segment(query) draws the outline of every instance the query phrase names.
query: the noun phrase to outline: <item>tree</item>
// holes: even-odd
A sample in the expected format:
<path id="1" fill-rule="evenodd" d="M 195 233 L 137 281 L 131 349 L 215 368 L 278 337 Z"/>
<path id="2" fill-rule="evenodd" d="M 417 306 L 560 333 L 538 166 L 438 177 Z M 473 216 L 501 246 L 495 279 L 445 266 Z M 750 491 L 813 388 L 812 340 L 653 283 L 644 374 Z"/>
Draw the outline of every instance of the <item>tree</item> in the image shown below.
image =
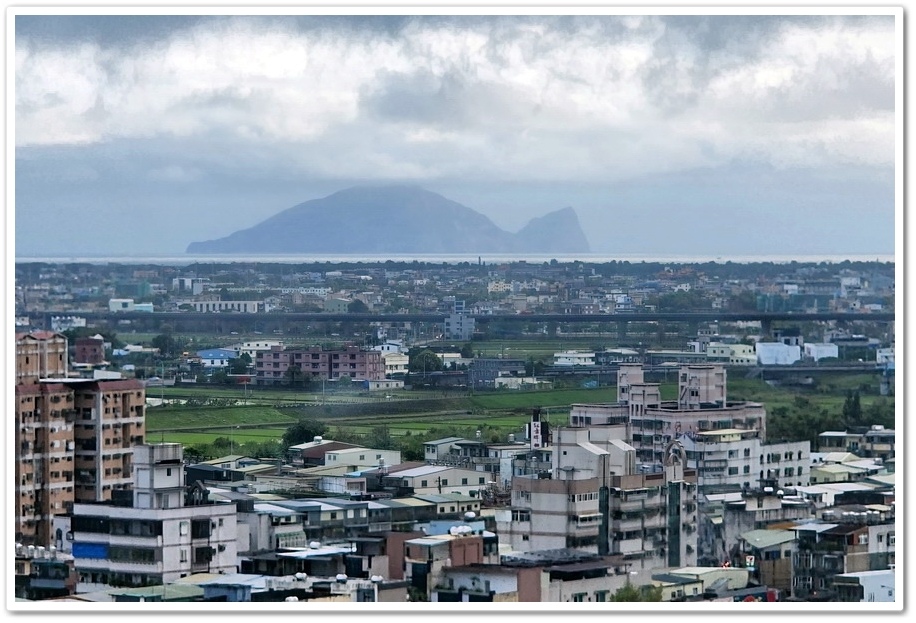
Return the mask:
<path id="1" fill-rule="evenodd" d="M 355 299 L 348 304 L 347 309 L 348 313 L 365 313 L 369 312 L 369 308 L 361 299 Z"/>
<path id="2" fill-rule="evenodd" d="M 327 431 L 327 426 L 322 422 L 316 419 L 308 417 L 302 417 L 294 424 L 287 429 L 282 438 L 284 446 L 287 447 L 311 441 L 317 436 L 321 436 Z"/>
<path id="3" fill-rule="evenodd" d="M 251 356 L 247 353 L 243 353 L 241 356 L 234 358 L 229 361 L 230 374 L 246 374 L 251 364 Z"/>
<path id="4" fill-rule="evenodd" d="M 431 349 L 426 349 L 414 355 L 412 353 L 409 357 L 409 371 L 414 372 L 428 372 L 437 371 L 442 369 L 442 361 Z"/>
<path id="5" fill-rule="evenodd" d="M 843 406 L 842 413 L 844 421 L 847 427 L 859 426 L 863 425 L 863 414 L 860 399 L 859 391 L 852 392 L 851 390 L 847 392 L 847 396 Z"/>
<path id="6" fill-rule="evenodd" d="M 291 364 L 284 373 L 284 376 L 288 385 L 292 387 L 303 384 L 304 378 L 304 374 L 298 364 Z"/>
<path id="7" fill-rule="evenodd" d="M 610 597 L 610 601 L 615 602 L 658 602 L 662 601 L 662 591 L 661 587 L 646 585 L 637 587 L 628 583 L 619 589 Z"/>
<path id="8" fill-rule="evenodd" d="M 153 347 L 158 349 L 161 357 L 166 358 L 171 358 L 179 353 L 179 347 L 177 341 L 173 338 L 171 334 L 164 333 L 156 336 L 152 339 L 151 343 Z"/>
<path id="9" fill-rule="evenodd" d="M 467 359 L 474 359 L 474 350 L 472 345 L 469 341 L 462 346 L 460 353 L 462 358 Z"/>

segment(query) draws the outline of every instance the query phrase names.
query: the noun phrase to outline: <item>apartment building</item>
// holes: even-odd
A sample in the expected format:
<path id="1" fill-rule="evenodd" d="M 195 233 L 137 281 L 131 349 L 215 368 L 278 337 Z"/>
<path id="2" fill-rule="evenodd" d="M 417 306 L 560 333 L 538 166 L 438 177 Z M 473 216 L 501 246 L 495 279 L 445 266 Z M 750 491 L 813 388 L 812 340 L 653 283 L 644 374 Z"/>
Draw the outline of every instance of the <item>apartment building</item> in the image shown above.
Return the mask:
<path id="1" fill-rule="evenodd" d="M 71 514 L 55 519 L 56 528 L 71 536 L 61 542 L 62 549 L 72 553 L 79 578 L 77 594 L 117 588 L 168 584 L 193 573 L 236 573 L 237 513 L 235 504 L 211 503 L 204 488 L 196 486 L 186 489 L 184 484 L 183 453 L 181 444 L 165 443 L 136 446 L 132 476 L 135 483 L 130 496 L 120 496 L 111 503 L 76 503 Z"/>
<path id="2" fill-rule="evenodd" d="M 29 333 L 16 333 L 16 384 L 29 383 L 36 383 L 39 379 L 56 378 L 67 378 L 69 369 L 68 346 L 68 339 L 62 334 L 49 331 L 37 331 Z"/>
<path id="3" fill-rule="evenodd" d="M 686 468 L 686 456 L 677 444 L 670 446 L 663 469 L 647 474 L 637 466 L 636 450 L 621 439 L 626 427 L 562 428 L 555 431 L 550 477 L 515 477 L 512 483 L 511 522 L 507 524 L 505 535 L 513 551 L 574 548 L 606 555 L 620 554 L 626 562 L 642 569 L 696 564 L 696 471 Z"/>
<path id="4" fill-rule="evenodd" d="M 602 426 L 626 423 L 629 427 L 627 440 L 637 450 L 637 460 L 643 463 L 659 465 L 663 464 L 667 445 L 684 436 L 695 441 L 700 432 L 733 429 L 758 431 L 761 439 L 766 439 L 766 412 L 762 404 L 752 402 L 727 400 L 726 371 L 721 365 L 681 365 L 678 371 L 678 396 L 676 401 L 662 401 L 659 383 L 645 383 L 642 364 L 620 364 L 617 377 L 618 401 L 612 404 L 574 404 L 571 409 L 569 422 L 572 427 Z"/>
<path id="5" fill-rule="evenodd" d="M 138 380 L 64 379 L 43 380 L 35 383 L 17 385 L 15 391 L 15 497 L 14 522 L 17 541 L 21 543 L 48 546 L 52 543 L 52 520 L 55 515 L 70 512 L 75 502 L 98 502 L 110 500 L 114 491 L 130 488 L 130 472 L 134 445 L 143 442 L 145 437 L 145 386 Z"/>
<path id="6" fill-rule="evenodd" d="M 745 490 L 759 487 L 764 480 L 776 487 L 808 486 L 812 462 L 809 442 L 786 442 L 775 444 L 764 444 L 757 430 L 722 429 L 701 432 L 692 437 L 682 436 L 680 440 L 686 451 L 689 465 L 697 469 L 700 493 L 715 493 Z"/>
<path id="7" fill-rule="evenodd" d="M 336 380 L 345 376 L 352 379 L 373 380 L 385 380 L 385 366 L 380 351 L 364 350 L 357 346 L 348 346 L 339 350 L 323 350 L 317 346 L 304 349 L 284 348 L 277 344 L 268 351 L 258 351 L 255 362 L 256 380 L 258 385 L 281 384 L 288 380 L 287 371 L 292 367 L 298 366 L 305 378 L 315 380 Z"/>

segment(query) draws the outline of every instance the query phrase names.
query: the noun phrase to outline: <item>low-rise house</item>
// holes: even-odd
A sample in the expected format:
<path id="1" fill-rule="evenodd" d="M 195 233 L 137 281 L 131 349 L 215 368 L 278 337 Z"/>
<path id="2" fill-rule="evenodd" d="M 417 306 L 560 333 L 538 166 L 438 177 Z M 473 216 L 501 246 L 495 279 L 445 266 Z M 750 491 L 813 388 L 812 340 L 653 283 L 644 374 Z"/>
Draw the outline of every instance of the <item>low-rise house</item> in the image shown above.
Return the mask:
<path id="1" fill-rule="evenodd" d="M 796 551 L 796 534 L 790 530 L 768 529 L 746 531 L 739 538 L 739 545 L 736 560 L 729 564 L 746 568 L 749 574 L 750 583 L 776 588 L 787 593 L 791 592 L 793 576 L 793 562 Z"/>

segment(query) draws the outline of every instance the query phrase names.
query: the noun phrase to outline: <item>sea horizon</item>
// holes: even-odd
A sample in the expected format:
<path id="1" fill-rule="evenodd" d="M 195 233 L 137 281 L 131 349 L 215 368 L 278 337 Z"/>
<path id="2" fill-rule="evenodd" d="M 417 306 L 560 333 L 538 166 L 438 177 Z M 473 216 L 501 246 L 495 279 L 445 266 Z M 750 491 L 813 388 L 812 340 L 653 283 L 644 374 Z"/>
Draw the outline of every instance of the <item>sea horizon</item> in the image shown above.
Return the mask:
<path id="1" fill-rule="evenodd" d="M 469 262 L 490 264 L 519 262 L 546 263 L 553 261 L 564 263 L 580 262 L 591 263 L 627 262 L 636 263 L 668 262 L 681 264 L 714 263 L 739 263 L 743 264 L 762 263 L 822 263 L 863 262 L 896 263 L 896 254 L 772 254 L 760 255 L 748 254 L 732 255 L 710 254 L 657 254 L 635 253 L 597 254 L 425 254 L 189 254 L 185 255 L 171 254 L 154 255 L 148 254 L 129 255 L 123 254 L 72 254 L 32 256 L 15 256 L 15 263 L 20 263 L 161 264 L 167 265 L 205 263 L 284 263 L 295 264 L 318 263 L 352 263 L 383 264 L 387 262 L 413 262 L 457 264 Z"/>

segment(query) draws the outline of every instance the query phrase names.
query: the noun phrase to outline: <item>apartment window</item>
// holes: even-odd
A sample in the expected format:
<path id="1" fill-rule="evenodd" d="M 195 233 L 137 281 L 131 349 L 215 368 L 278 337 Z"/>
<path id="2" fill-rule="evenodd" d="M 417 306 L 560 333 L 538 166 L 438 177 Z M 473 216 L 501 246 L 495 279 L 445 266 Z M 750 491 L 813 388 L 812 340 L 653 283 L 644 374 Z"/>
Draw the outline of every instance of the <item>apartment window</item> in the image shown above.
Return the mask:
<path id="1" fill-rule="evenodd" d="M 171 476 L 172 474 L 172 470 L 171 468 L 167 468 L 166 471 L 166 476 Z"/>
<path id="2" fill-rule="evenodd" d="M 428 481 L 426 480 L 421 480 L 421 487 L 427 487 L 428 485 Z"/>
<path id="3" fill-rule="evenodd" d="M 745 474 L 749 474 L 750 472 L 750 467 L 749 465 L 745 465 L 743 468 L 743 473 Z"/>
<path id="4" fill-rule="evenodd" d="M 572 595 L 572 601 L 575 602 L 584 602 L 587 594 L 585 593 L 576 593 Z"/>
<path id="5" fill-rule="evenodd" d="M 185 521 L 183 521 L 179 523 L 179 533 L 183 536 L 188 534 L 189 528 L 189 522 Z"/>
<path id="6" fill-rule="evenodd" d="M 738 467 L 729 467 L 728 470 L 728 474 L 731 475 L 737 475 L 738 473 Z"/>
<path id="7" fill-rule="evenodd" d="M 468 479 L 466 478 L 462 478 L 462 480 L 461 484 L 463 485 L 467 485 L 468 483 Z"/>
<path id="8" fill-rule="evenodd" d="M 607 602 L 608 600 L 609 591 L 604 590 L 600 590 L 595 592 L 595 602 Z"/>
<path id="9" fill-rule="evenodd" d="M 188 550 L 186 549 L 181 549 L 180 552 L 180 562 L 185 563 L 189 562 L 188 561 Z"/>
<path id="10" fill-rule="evenodd" d="M 479 484 L 483 484 L 485 483 L 485 479 L 484 477 L 480 477 L 479 480 Z"/>

